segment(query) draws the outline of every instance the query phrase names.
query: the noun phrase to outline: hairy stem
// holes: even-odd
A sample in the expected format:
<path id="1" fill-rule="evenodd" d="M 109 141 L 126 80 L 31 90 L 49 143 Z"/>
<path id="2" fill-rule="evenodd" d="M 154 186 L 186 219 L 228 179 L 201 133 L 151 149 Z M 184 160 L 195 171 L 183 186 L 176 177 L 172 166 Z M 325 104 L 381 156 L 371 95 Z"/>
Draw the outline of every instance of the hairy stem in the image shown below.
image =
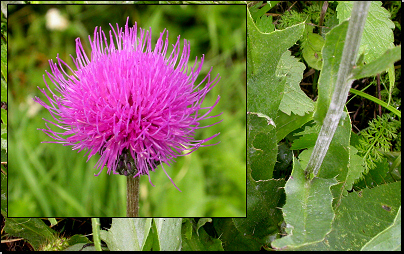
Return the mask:
<path id="1" fill-rule="evenodd" d="M 127 217 L 138 217 L 139 203 L 139 177 L 127 176 Z"/>
<path id="2" fill-rule="evenodd" d="M 94 246 L 97 252 L 98 251 L 102 251 L 101 245 L 100 234 L 100 222 L 99 218 L 91 218 L 92 223 L 93 237 Z"/>
<path id="3" fill-rule="evenodd" d="M 353 67 L 355 64 L 367 15 L 371 2 L 363 1 L 357 1 L 359 2 L 354 2 L 346 36 L 345 38 L 345 42 L 334 91 L 332 97 L 329 108 L 326 115 L 313 151 L 306 169 L 306 177 L 313 173 L 314 177 L 318 175 L 320 167 L 327 152 L 330 144 L 338 125 L 348 94 L 350 88 L 353 81 L 352 73 Z"/>

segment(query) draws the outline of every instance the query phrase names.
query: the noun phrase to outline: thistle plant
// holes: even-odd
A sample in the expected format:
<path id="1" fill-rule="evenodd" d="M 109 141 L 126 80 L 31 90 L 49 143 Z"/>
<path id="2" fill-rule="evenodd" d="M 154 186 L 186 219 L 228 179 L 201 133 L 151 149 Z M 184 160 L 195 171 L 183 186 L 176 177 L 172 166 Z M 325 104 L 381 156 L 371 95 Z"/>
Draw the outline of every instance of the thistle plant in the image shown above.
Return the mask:
<path id="1" fill-rule="evenodd" d="M 151 30 L 137 29 L 137 24 L 129 28 L 129 17 L 123 30 L 117 24 L 116 29 L 110 24 L 112 29 L 109 33 L 109 43 L 105 32 L 100 28 L 95 27 L 93 40 L 90 35 L 91 59 L 88 58 L 83 48 L 80 38 L 76 38 L 76 50 L 77 58 L 72 57 L 77 70 L 73 69 L 57 56 L 57 62 L 49 61 L 52 73 L 46 72 L 60 96 L 54 93 L 44 78 L 46 86 L 50 93 L 38 87 L 48 100 L 50 106 L 36 96 L 34 100 L 49 111 L 55 121 L 44 120 L 60 128 L 63 132 L 56 132 L 45 123 L 47 129 L 39 129 L 55 140 L 41 143 L 59 143 L 73 146 L 73 150 L 87 150 L 88 159 L 97 154 L 102 155 L 95 166 L 99 169 L 98 176 L 106 164 L 109 173 L 128 176 L 128 187 L 129 180 L 147 174 L 151 184 L 150 174 L 159 164 L 175 187 L 179 190 L 165 170 L 163 164 L 169 165 L 177 157 L 189 154 L 201 147 L 213 145 L 206 143 L 221 133 L 201 140 L 195 140 L 195 131 L 209 126 L 201 126 L 200 121 L 221 115 L 210 116 L 211 111 L 219 103 L 220 95 L 212 106 L 201 107 L 206 95 L 220 80 L 219 74 L 211 81 L 210 72 L 199 84 L 194 85 L 204 63 L 204 54 L 200 59 L 199 64 L 197 56 L 189 73 L 187 64 L 190 56 L 190 43 L 184 39 L 182 51 L 180 47 L 180 36 L 178 36 L 170 55 L 167 58 L 168 40 L 168 31 L 161 32 L 154 49 L 152 49 Z M 128 200 L 131 195 L 128 188 Z"/>

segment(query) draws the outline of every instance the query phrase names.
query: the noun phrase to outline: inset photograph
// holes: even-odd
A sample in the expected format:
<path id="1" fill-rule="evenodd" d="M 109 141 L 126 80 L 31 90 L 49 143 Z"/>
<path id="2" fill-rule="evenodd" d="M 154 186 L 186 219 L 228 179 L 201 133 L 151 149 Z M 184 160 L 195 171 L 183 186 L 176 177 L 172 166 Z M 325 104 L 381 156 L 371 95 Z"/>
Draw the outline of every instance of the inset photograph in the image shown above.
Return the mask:
<path id="1" fill-rule="evenodd" d="M 8 217 L 246 217 L 246 5 L 8 5 Z"/>

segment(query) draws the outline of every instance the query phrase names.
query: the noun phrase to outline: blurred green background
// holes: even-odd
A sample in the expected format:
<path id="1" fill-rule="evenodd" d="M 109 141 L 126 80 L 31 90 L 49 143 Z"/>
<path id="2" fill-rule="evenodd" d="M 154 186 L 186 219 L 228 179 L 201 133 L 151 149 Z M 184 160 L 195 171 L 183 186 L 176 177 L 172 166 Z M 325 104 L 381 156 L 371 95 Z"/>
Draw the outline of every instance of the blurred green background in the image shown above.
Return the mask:
<path id="1" fill-rule="evenodd" d="M 39 142 L 52 139 L 36 128 L 45 128 L 42 118 L 53 120 L 47 110 L 32 100 L 35 95 L 47 102 L 45 97 L 36 87 L 44 88 L 43 73 L 50 70 L 48 60 L 55 60 L 57 55 L 74 69 L 74 65 L 69 55 L 75 56 L 75 38 L 80 37 L 88 56 L 90 56 L 88 35 L 93 36 L 94 28 L 100 26 L 109 33 L 109 22 L 115 27 L 117 22 L 121 28 L 129 15 L 131 26 L 136 21 L 141 28 L 152 28 L 152 46 L 165 27 L 169 32 L 170 44 L 174 44 L 178 35 L 191 42 L 191 66 L 196 56 L 200 57 L 205 53 L 205 63 L 196 83 L 200 82 L 213 65 L 212 79 L 220 72 L 221 80 L 205 99 L 204 106 L 211 106 L 219 93 L 221 100 L 211 115 L 224 112 L 219 118 L 206 120 L 201 124 L 207 125 L 224 118 L 222 123 L 197 131 L 196 138 L 203 139 L 221 132 L 210 144 L 220 141 L 218 145 L 200 148 L 190 155 L 177 158 L 175 163 L 165 169 L 182 192 L 177 191 L 159 166 L 156 172 L 151 172 L 151 179 L 155 187 L 150 186 L 147 175 L 140 178 L 140 217 L 246 217 L 246 211 L 246 5 L 240 5 L 54 5 L 11 5 L 8 10 L 8 81 L 8 146 L 8 217 L 124 217 L 126 213 L 126 177 L 106 173 L 106 167 L 97 178 L 98 169 L 93 168 L 100 156 L 95 154 L 86 164 L 85 151 L 78 153 L 69 146 Z M 47 25 L 47 12 L 53 8 L 57 9 L 67 22 L 58 30 Z M 50 88 L 55 86 L 47 79 Z"/>

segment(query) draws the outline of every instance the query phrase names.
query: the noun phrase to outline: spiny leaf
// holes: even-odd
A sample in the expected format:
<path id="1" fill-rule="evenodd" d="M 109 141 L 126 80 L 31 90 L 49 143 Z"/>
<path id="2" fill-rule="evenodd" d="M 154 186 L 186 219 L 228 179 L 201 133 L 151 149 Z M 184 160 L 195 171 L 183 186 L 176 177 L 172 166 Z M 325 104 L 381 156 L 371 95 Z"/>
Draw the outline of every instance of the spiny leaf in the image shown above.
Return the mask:
<path id="1" fill-rule="evenodd" d="M 282 204 L 280 203 L 284 198 L 284 192 L 283 187 L 286 182 L 282 179 L 274 179 L 258 181 L 254 181 L 249 175 L 247 178 L 247 210 L 248 218 L 234 218 L 233 220 L 236 227 L 239 231 L 245 235 L 250 235 L 250 236 L 258 239 L 275 234 L 279 231 L 279 225 L 282 221 L 282 214 L 279 208 Z"/>
<path id="2" fill-rule="evenodd" d="M 264 114 L 273 119 L 275 118 L 277 113 L 284 89 L 285 82 L 285 78 L 276 75 L 276 69 L 283 53 L 299 39 L 303 31 L 303 24 L 296 25 L 283 30 L 279 30 L 266 34 L 260 32 L 255 25 L 249 12 L 248 11 L 247 24 L 247 32 L 248 42 L 247 49 L 248 59 L 252 59 L 248 63 L 249 74 L 247 74 L 248 96 L 247 107 L 249 112 L 259 112 Z"/>
<path id="3" fill-rule="evenodd" d="M 277 76 L 286 76 L 286 83 L 284 93 L 279 109 L 285 113 L 291 116 L 291 112 L 301 116 L 314 110 L 314 104 L 312 100 L 302 91 L 299 85 L 303 77 L 303 72 L 306 68 L 304 64 L 300 62 L 296 58 L 292 56 L 290 51 L 286 51 L 282 56 L 278 64 L 277 71 Z"/>
<path id="4" fill-rule="evenodd" d="M 401 205 L 393 223 L 393 224 L 388 227 L 373 238 L 362 247 L 361 251 L 401 251 Z"/>
<path id="5" fill-rule="evenodd" d="M 257 251 L 261 249 L 262 244 L 253 238 L 249 235 L 245 235 L 238 230 L 233 223 L 233 219 L 229 218 L 218 218 L 213 220 L 214 226 L 223 243 L 223 248 L 227 251 Z"/>
<path id="6" fill-rule="evenodd" d="M 48 242 L 53 242 L 56 238 L 55 231 L 48 227 L 41 219 L 37 218 L 6 218 L 4 230 L 6 232 L 10 235 L 16 237 L 21 237 L 25 239 L 32 245 L 35 250 L 38 250 L 40 247 Z"/>
<path id="7" fill-rule="evenodd" d="M 247 92 L 247 111 L 260 113 L 266 116 L 266 120 L 271 119 L 275 119 L 280 105 L 286 81 L 286 76 L 276 76 L 276 69 L 283 53 L 299 39 L 303 31 L 303 24 L 293 26 L 284 30 L 279 30 L 266 34 L 260 32 L 254 23 L 249 11 L 247 11 L 247 67 L 247 83 L 248 87 Z M 262 126 L 258 119 L 254 119 L 254 115 L 249 114 L 247 118 L 248 130 L 247 136 L 248 156 L 248 163 L 252 171 L 252 177 L 256 180 L 263 180 L 271 178 L 277 155 L 276 132 L 273 126 L 265 124 L 267 127 Z M 282 40 L 281 44 L 277 43 Z"/>
<path id="8" fill-rule="evenodd" d="M 288 235 L 276 240 L 272 243 L 272 247 L 279 249 L 292 249 L 317 242 L 322 241 L 331 230 L 331 225 L 334 218 L 334 213 L 332 207 L 332 196 L 330 188 L 338 182 L 333 178 L 329 179 L 315 178 L 308 180 L 306 178 L 304 172 L 298 161 L 294 158 L 294 167 L 291 176 L 285 185 L 286 199 L 286 204 L 282 209 L 286 224 L 286 231 Z"/>
<path id="9" fill-rule="evenodd" d="M 340 206 L 335 212 L 335 219 L 333 223 L 332 230 L 323 241 L 315 244 L 304 246 L 298 250 L 304 251 L 305 250 L 316 251 L 320 250 L 351 251 L 359 250 L 372 239 L 392 225 L 401 206 L 401 182 L 392 183 L 381 185 L 371 189 L 364 189 L 358 192 L 349 193 L 347 197 L 343 198 Z"/>
<path id="10" fill-rule="evenodd" d="M 357 155 L 358 150 L 354 147 L 350 145 L 350 161 L 348 169 L 348 174 L 346 175 L 346 179 L 344 185 L 343 195 L 347 196 L 348 192 L 346 192 L 351 190 L 355 181 L 361 177 L 363 172 L 365 170 L 363 157 Z"/>
<path id="11" fill-rule="evenodd" d="M 250 173 L 254 179 L 259 180 L 263 180 L 272 178 L 273 168 L 275 164 L 276 160 L 277 152 L 277 148 L 275 134 L 275 130 L 274 126 L 268 123 L 268 119 L 265 117 L 258 117 L 258 115 L 252 114 L 248 114 L 247 117 L 248 132 L 247 135 L 247 144 L 248 158 L 247 162 L 251 171 Z"/>

